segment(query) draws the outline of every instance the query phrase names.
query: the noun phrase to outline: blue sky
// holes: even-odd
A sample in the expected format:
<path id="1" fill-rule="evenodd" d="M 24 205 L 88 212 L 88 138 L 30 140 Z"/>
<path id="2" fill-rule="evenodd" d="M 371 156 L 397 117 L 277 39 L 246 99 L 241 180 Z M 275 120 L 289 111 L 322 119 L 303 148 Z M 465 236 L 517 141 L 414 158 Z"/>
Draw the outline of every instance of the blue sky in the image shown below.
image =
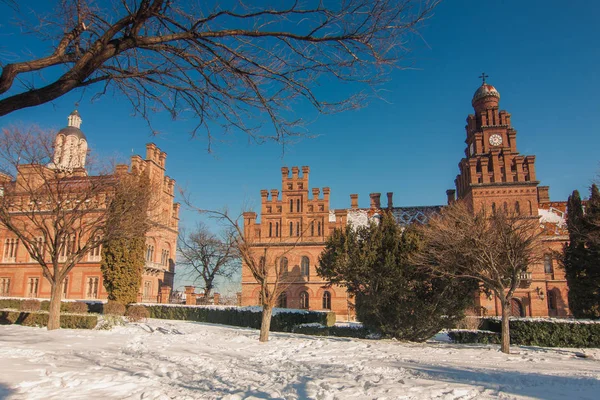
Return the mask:
<path id="1" fill-rule="evenodd" d="M 241 136 L 224 137 L 229 143 L 218 144 L 213 154 L 207 154 L 204 138 L 191 139 L 188 134 L 192 121 L 171 121 L 167 115 L 156 117 L 165 134 L 152 138 L 144 121 L 130 116 L 131 110 L 123 99 L 107 96 L 93 103 L 84 98 L 78 109 L 83 119 L 82 129 L 87 135 L 92 151 L 102 156 L 120 154 L 124 159 L 133 152 L 143 155 L 145 142 L 152 141 L 167 153 L 167 173 L 188 190 L 199 207 L 216 210 L 225 206 L 237 212 L 244 204 L 259 205 L 261 189 L 280 188 L 280 166 L 309 165 L 311 169 L 310 187 L 331 187 L 331 208 L 349 207 L 349 193 L 358 193 L 360 205 L 366 208 L 370 192 L 394 192 L 394 205 L 429 205 L 445 203 L 445 190 L 452 187 L 465 146 L 465 117 L 473 112 L 470 101 L 481 81 L 477 78 L 483 70 L 489 75 L 488 81 L 501 93 L 500 106 L 512 114 L 512 122 L 517 131 L 518 150 L 523 154 L 536 154 L 537 175 L 542 185 L 549 185 L 551 200 L 565 200 L 573 188 L 585 192 L 599 171 L 600 128 L 596 121 L 600 114 L 600 79 L 597 71 L 600 64 L 600 29 L 596 19 L 600 12 L 600 2 L 586 1 L 522 0 L 487 1 L 445 0 L 421 30 L 422 38 L 411 41 L 410 69 L 394 71 L 384 88 L 386 101 L 374 100 L 364 109 L 330 116 L 321 116 L 308 126 L 310 133 L 318 136 L 287 148 L 282 158 L 281 148 L 274 144 L 251 145 Z M 75 93 L 49 104 L 13 113 L 0 119 L 0 127 L 19 122 L 60 129 L 80 95 Z M 9 51 L 18 51 L 39 46 L 13 30 L 7 17 L 0 19 L 0 58 Z M 182 210 L 182 225 L 190 226 L 200 218 L 191 211 Z M 332 82 L 319 89 L 335 91 L 341 88 Z M 10 15 L 5 6 L 0 5 L 0 13 Z"/>

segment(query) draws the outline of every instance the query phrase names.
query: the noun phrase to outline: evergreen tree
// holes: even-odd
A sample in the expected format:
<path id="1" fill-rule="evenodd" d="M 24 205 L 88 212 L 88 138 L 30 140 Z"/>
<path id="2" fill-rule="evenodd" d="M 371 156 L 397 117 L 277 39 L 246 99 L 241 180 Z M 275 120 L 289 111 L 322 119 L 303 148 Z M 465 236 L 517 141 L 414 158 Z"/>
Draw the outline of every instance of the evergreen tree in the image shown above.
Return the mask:
<path id="1" fill-rule="evenodd" d="M 586 205 L 585 215 L 584 213 L 586 248 L 587 252 L 586 257 L 586 274 L 588 290 L 588 314 L 589 318 L 600 318 L 600 192 L 597 185 L 593 184 L 591 188 L 591 195 Z"/>
<path id="2" fill-rule="evenodd" d="M 136 302 L 142 281 L 142 277 L 145 260 L 145 235 L 149 228 L 148 212 L 151 195 L 151 187 L 149 179 L 145 176 L 121 175 L 119 179 L 115 195 L 110 205 L 110 212 L 107 222 L 109 229 L 119 232 L 109 240 L 103 243 L 102 252 L 101 270 L 103 274 L 104 285 L 108 293 L 108 299 L 125 304 Z M 126 207 L 130 210 L 124 218 L 118 211 Z M 113 219 L 113 215 L 120 217 Z"/>
<path id="3" fill-rule="evenodd" d="M 473 293 L 479 286 L 475 283 L 458 279 L 432 278 L 427 272 L 413 266 L 409 261 L 410 255 L 419 249 L 420 239 L 416 231 L 410 228 L 403 231 L 398 225 L 391 214 L 385 213 L 379 224 L 355 228 L 348 226 L 343 229 L 335 231 L 328 241 L 325 249 L 320 258 L 317 272 L 332 283 L 343 285 L 356 296 L 356 309 L 357 317 L 366 327 L 381 333 L 386 336 L 415 341 L 427 340 L 441 329 L 451 327 L 464 316 L 464 310 L 473 303 Z"/>

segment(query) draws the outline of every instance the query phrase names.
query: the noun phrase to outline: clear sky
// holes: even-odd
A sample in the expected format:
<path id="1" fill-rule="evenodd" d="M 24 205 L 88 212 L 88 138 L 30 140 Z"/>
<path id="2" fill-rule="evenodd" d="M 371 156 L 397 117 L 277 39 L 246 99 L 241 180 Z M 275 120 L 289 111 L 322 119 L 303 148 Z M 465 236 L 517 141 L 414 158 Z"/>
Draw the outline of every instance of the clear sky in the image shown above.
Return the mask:
<path id="1" fill-rule="evenodd" d="M 188 133 L 193 121 L 173 121 L 166 115 L 156 116 L 164 134 L 152 138 L 144 120 L 131 116 L 131 110 L 123 99 L 108 96 L 92 103 L 88 100 L 93 92 L 87 93 L 78 108 L 83 120 L 82 129 L 88 138 L 92 152 L 102 156 L 119 154 L 125 159 L 133 152 L 143 155 L 145 142 L 152 141 L 167 153 L 167 173 L 189 192 L 199 207 L 209 209 L 229 208 L 238 212 L 244 203 L 256 207 L 260 202 L 260 189 L 280 188 L 280 166 L 311 166 L 310 187 L 331 187 L 331 208 L 350 207 L 349 194 L 358 192 L 360 207 L 368 207 L 370 192 L 394 192 L 394 205 L 432 205 L 446 203 L 445 189 L 453 188 L 460 158 L 464 155 L 465 119 L 472 112 L 471 97 L 482 81 L 478 77 L 484 70 L 501 95 L 500 106 L 512 114 L 512 122 L 517 132 L 517 146 L 521 154 L 536 154 L 536 172 L 542 185 L 549 185 L 551 200 L 565 200 L 573 188 L 584 192 L 599 172 L 600 124 L 600 78 L 598 72 L 600 61 L 599 29 L 600 2 L 579 0 L 567 2 L 555 0 L 501 0 L 495 1 L 445 0 L 421 31 L 422 39 L 411 42 L 410 69 L 394 71 L 385 87 L 384 100 L 373 100 L 365 108 L 332 116 L 322 116 L 308 126 L 310 134 L 319 135 L 288 148 L 283 156 L 276 144 L 251 145 L 241 135 L 223 137 L 228 143 L 219 144 L 213 154 L 207 154 L 204 138 L 191 139 Z M 0 119 L 0 127 L 16 122 L 29 123 L 59 129 L 67 124 L 67 118 L 80 94 L 66 96 L 50 104 L 16 112 Z M 0 59 L 9 50 L 24 54 L 28 46 L 37 47 L 11 27 L 7 6 L 0 5 Z M 192 226 L 199 217 L 187 209 L 181 212 L 181 225 Z M 334 83 L 322 90 L 341 90 Z M 47 4 L 46 0 L 31 3 Z"/>

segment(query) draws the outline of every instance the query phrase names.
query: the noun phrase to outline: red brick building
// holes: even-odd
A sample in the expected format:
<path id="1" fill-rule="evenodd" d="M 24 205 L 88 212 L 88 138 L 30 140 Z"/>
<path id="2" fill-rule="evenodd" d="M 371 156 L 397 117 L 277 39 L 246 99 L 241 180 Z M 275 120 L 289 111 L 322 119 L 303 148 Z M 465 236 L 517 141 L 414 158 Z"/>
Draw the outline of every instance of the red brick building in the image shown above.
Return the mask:
<path id="1" fill-rule="evenodd" d="M 165 174 L 166 154 L 151 143 L 146 145 L 146 158 L 135 155 L 131 157 L 131 165 L 117 165 L 116 171 L 146 174 L 150 177 L 152 187 L 157 188 L 156 200 L 152 203 L 155 209 L 151 210 L 152 227 L 147 234 L 147 250 L 142 284 L 139 295 L 140 300 L 150 302 L 167 301 L 173 285 L 178 224 L 179 204 L 174 202 L 174 189 L 175 181 Z M 32 259 L 27 251 L 15 236 L 4 227 L 0 226 L 0 242 L 3 246 L 0 261 L 0 297 L 50 298 L 50 283 L 43 277 L 41 267 Z M 75 110 L 69 117 L 69 125 L 58 132 L 55 140 L 53 161 L 46 167 L 49 171 L 59 168 L 70 173 L 75 177 L 82 174 L 86 175 L 85 162 L 88 150 L 86 137 L 80 129 L 81 119 Z M 100 270 L 101 248 L 96 248 L 72 269 L 63 285 L 63 298 L 80 300 L 97 299 L 105 299 L 107 295 Z M 3 180 L 2 185 L 12 184 L 18 187 L 27 187 L 27 183 L 22 180 L 32 179 L 25 171 L 27 165 L 20 166 L 15 181 Z"/>
<path id="2" fill-rule="evenodd" d="M 568 316 L 566 280 L 553 255 L 562 248 L 568 237 L 565 230 L 565 202 L 550 202 L 548 186 L 539 186 L 535 172 L 535 155 L 524 156 L 518 153 L 516 139 L 517 133 L 511 124 L 511 114 L 498 108 L 500 96 L 496 88 L 484 82 L 475 92 L 472 103 L 475 113 L 467 117 L 465 157 L 459 163 L 460 172 L 455 181 L 456 189 L 447 190 L 448 203 L 460 199 L 469 203 L 476 212 L 484 208 L 491 211 L 505 209 L 533 218 L 539 218 L 546 250 L 543 264 L 530 266 L 530 270 L 522 276 L 522 286 L 515 295 L 512 314 L 526 316 Z M 326 240 L 333 230 L 348 224 L 366 224 L 371 218 L 377 218 L 383 208 L 379 193 L 371 193 L 369 209 L 358 209 L 358 194 L 350 195 L 351 205 L 350 209 L 332 210 L 329 204 L 330 189 L 325 187 L 321 198 L 319 188 L 309 189 L 309 167 L 304 166 L 301 175 L 299 167 L 293 167 L 290 178 L 288 168 L 282 168 L 282 185 L 281 198 L 277 189 L 261 191 L 260 222 L 256 213 L 246 213 L 244 217 L 246 235 L 256 243 L 257 249 L 267 249 L 274 262 L 286 262 L 290 269 L 288 287 L 280 303 L 284 307 L 334 311 L 341 318 L 352 317 L 352 300 L 342 287 L 330 285 L 316 274 L 316 266 Z M 400 224 L 426 223 L 430 215 L 439 212 L 442 206 L 394 207 L 392 193 L 387 193 L 387 206 Z M 259 305 L 259 288 L 247 267 L 242 265 L 242 305 Z M 498 299 L 482 296 L 476 300 L 480 310 L 487 315 L 500 315 Z"/>

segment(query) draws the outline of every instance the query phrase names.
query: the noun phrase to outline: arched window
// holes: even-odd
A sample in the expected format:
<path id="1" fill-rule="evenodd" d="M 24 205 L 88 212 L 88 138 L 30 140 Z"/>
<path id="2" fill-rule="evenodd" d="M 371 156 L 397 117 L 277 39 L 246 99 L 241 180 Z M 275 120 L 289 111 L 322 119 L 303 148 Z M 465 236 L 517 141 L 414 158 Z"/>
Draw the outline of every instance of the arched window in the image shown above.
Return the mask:
<path id="1" fill-rule="evenodd" d="M 554 272 L 553 267 L 553 263 L 552 254 L 548 253 L 544 254 L 544 270 L 546 274 L 551 274 Z"/>
<path id="2" fill-rule="evenodd" d="M 318 227 L 317 232 L 318 236 L 321 236 L 321 222 L 319 220 L 318 224 Z"/>
<path id="3" fill-rule="evenodd" d="M 275 237 L 279 237 L 279 224 L 277 221 L 275 224 Z"/>
<path id="4" fill-rule="evenodd" d="M 309 259 L 307 256 L 303 256 L 301 259 L 301 275 L 304 277 L 308 277 L 309 275 Z"/>
<path id="5" fill-rule="evenodd" d="M 328 310 L 332 309 L 331 308 L 331 295 L 329 291 L 325 291 L 323 294 L 323 301 L 322 308 Z"/>
<path id="6" fill-rule="evenodd" d="M 503 206 L 504 212 L 505 213 L 507 214 L 508 212 L 508 206 L 507 202 L 504 202 Z"/>
<path id="7" fill-rule="evenodd" d="M 553 311 L 557 310 L 557 289 L 552 289 L 547 292 L 547 296 L 548 308 Z"/>
<path id="8" fill-rule="evenodd" d="M 314 236 L 315 232 L 314 225 L 314 221 L 312 221 L 311 224 L 311 236 Z"/>
<path id="9" fill-rule="evenodd" d="M 282 257 L 280 261 L 280 269 L 282 274 L 287 274 L 288 272 L 288 260 L 286 257 Z"/>
<path id="10" fill-rule="evenodd" d="M 496 206 L 495 202 L 492 202 L 492 213 L 495 214 L 496 212 Z"/>
<path id="11" fill-rule="evenodd" d="M 288 211 L 293 212 L 293 199 L 290 199 L 290 204 L 289 202 L 290 206 L 290 210 Z"/>
<path id="12" fill-rule="evenodd" d="M 289 225 L 289 236 L 292 237 L 293 235 L 293 222 L 290 222 Z"/>
<path id="13" fill-rule="evenodd" d="M 515 213 L 518 215 L 520 215 L 520 205 L 519 201 L 516 201 L 515 204 Z"/>
<path id="14" fill-rule="evenodd" d="M 301 200 L 299 199 L 297 199 L 297 212 L 301 212 Z"/>
<path id="15" fill-rule="evenodd" d="M 299 238 L 300 234 L 300 222 L 297 222 L 296 225 L 296 236 L 298 236 Z"/>
<path id="16" fill-rule="evenodd" d="M 268 236 L 271 237 L 272 237 L 272 231 L 273 225 L 272 227 L 272 222 L 269 222 L 269 232 Z"/>
<path id="17" fill-rule="evenodd" d="M 281 308 L 287 308 L 287 294 L 288 293 L 285 292 L 281 293 L 278 299 L 278 307 Z"/>
<path id="18" fill-rule="evenodd" d="M 529 215 L 533 215 L 533 213 L 532 202 L 530 201 L 528 201 L 529 205 Z"/>
<path id="19" fill-rule="evenodd" d="M 307 292 L 306 291 L 302 291 L 300 294 L 300 308 L 303 309 L 309 309 L 309 296 Z"/>

